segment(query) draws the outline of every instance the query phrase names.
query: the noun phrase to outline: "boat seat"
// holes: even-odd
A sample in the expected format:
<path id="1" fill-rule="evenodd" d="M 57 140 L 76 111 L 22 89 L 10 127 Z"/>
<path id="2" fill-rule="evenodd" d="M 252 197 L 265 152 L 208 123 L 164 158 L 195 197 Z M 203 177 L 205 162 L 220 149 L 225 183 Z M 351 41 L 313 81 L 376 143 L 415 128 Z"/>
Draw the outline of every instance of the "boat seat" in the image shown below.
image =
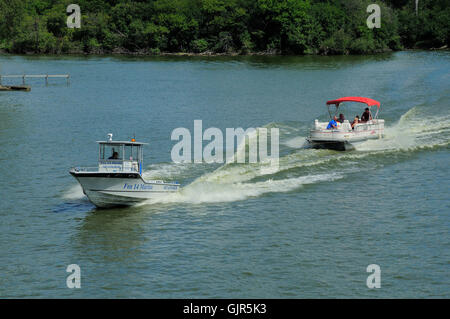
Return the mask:
<path id="1" fill-rule="evenodd" d="M 326 128 L 328 124 L 328 122 L 319 122 L 316 118 L 314 125 L 315 129 L 318 130 L 326 129 Z"/>
<path id="2" fill-rule="evenodd" d="M 348 120 L 344 120 L 344 122 L 342 124 L 342 129 L 348 130 L 352 130 L 351 125 Z"/>

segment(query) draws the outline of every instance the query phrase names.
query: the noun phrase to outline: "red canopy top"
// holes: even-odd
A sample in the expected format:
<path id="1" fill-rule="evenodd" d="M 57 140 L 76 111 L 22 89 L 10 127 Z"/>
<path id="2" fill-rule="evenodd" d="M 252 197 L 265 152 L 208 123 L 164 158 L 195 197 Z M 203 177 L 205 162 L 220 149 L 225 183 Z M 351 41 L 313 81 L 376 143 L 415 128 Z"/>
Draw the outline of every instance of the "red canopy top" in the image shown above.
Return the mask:
<path id="1" fill-rule="evenodd" d="M 358 102 L 367 104 L 368 106 L 372 106 L 376 105 L 379 109 L 380 105 L 380 102 L 377 101 L 369 98 L 363 97 L 344 97 L 334 100 L 327 101 L 327 105 L 331 104 L 335 104 L 338 106 L 340 103 L 345 102 Z"/>

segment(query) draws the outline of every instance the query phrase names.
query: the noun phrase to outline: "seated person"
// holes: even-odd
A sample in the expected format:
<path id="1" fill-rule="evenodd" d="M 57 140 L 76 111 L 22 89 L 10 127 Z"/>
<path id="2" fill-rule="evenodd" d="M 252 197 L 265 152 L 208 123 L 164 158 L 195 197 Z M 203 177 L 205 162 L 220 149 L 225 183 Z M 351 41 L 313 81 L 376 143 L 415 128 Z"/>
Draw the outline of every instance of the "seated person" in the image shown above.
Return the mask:
<path id="1" fill-rule="evenodd" d="M 340 112 L 338 122 L 343 123 L 345 120 L 345 118 L 343 114 L 341 113 Z"/>
<path id="2" fill-rule="evenodd" d="M 329 123 L 327 127 L 327 129 L 336 129 L 338 125 L 336 121 L 337 119 L 337 118 L 335 115 L 332 120 Z"/>
<path id="3" fill-rule="evenodd" d="M 361 121 L 359 122 L 366 122 L 370 120 L 372 120 L 372 116 L 370 112 L 369 108 L 366 108 L 364 112 L 361 117 Z"/>
<path id="4" fill-rule="evenodd" d="M 354 129 L 355 125 L 359 123 L 359 117 L 360 116 L 356 115 L 353 122 L 351 124 L 352 129 Z"/>
<path id="5" fill-rule="evenodd" d="M 113 152 L 112 156 L 107 159 L 118 159 L 119 157 L 119 156 L 118 152 L 114 151 Z"/>

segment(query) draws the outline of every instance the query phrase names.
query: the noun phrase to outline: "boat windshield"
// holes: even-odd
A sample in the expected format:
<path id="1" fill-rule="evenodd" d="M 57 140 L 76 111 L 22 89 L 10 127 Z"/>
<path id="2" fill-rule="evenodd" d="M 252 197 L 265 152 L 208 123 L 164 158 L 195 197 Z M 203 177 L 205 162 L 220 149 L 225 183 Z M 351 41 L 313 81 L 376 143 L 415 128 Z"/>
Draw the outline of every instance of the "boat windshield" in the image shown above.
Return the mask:
<path id="1" fill-rule="evenodd" d="M 139 145 L 125 145 L 125 154 L 124 159 L 127 160 L 134 161 L 138 161 L 139 157 L 139 153 L 140 147 Z"/>
<path id="2" fill-rule="evenodd" d="M 121 145 L 114 145 L 100 144 L 100 160 L 123 160 L 123 146 Z"/>

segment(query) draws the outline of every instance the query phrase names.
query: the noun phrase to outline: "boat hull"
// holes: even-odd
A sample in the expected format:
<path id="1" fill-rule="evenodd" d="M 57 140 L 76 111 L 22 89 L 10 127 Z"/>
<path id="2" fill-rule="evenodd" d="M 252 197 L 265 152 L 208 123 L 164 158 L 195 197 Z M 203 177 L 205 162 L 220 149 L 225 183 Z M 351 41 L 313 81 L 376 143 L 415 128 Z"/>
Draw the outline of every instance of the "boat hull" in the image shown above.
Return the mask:
<path id="1" fill-rule="evenodd" d="M 358 126 L 356 130 L 330 129 L 314 129 L 310 131 L 310 135 L 307 140 L 312 148 L 329 149 L 343 151 L 355 149 L 357 145 L 371 139 L 378 139 L 384 136 L 384 120 L 378 120 L 377 124 L 362 124 Z"/>
<path id="2" fill-rule="evenodd" d="M 328 149 L 340 151 L 346 151 L 355 149 L 355 145 L 351 143 L 347 142 L 326 141 L 312 141 L 308 140 L 309 143 L 312 148 L 317 149 Z"/>
<path id="3" fill-rule="evenodd" d="M 83 189 L 84 194 L 88 197 L 91 202 L 98 207 L 103 208 L 118 206 L 131 206 L 149 199 L 160 197 L 179 190 L 179 184 L 169 183 L 165 183 L 161 181 L 145 181 L 139 173 L 84 173 L 71 170 L 71 175 L 75 177 Z"/>

